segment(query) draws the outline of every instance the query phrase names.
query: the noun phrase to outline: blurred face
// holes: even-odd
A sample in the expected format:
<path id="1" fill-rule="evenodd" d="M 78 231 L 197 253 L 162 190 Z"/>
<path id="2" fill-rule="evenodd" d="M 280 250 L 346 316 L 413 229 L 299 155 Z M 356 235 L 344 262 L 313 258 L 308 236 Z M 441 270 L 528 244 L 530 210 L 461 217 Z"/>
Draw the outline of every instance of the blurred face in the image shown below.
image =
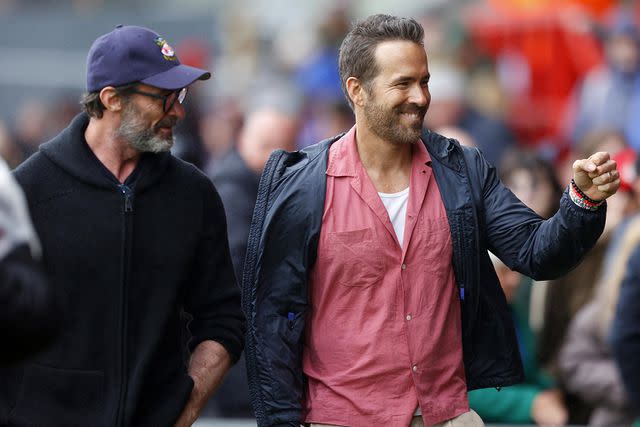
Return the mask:
<path id="1" fill-rule="evenodd" d="M 373 133 L 382 139 L 393 144 L 406 144 L 415 143 L 420 137 L 424 118 L 430 103 L 430 95 L 428 87 L 429 75 L 426 51 L 422 46 L 408 41 L 386 41 L 378 45 L 375 53 L 379 73 L 369 84 L 365 85 L 365 101 L 362 108 L 368 126 Z"/>
<path id="2" fill-rule="evenodd" d="M 636 42 L 632 37 L 624 35 L 613 36 L 608 42 L 606 48 L 609 59 L 613 68 L 625 73 L 632 73 L 636 71 L 640 62 L 640 54 L 638 46 Z"/>
<path id="3" fill-rule="evenodd" d="M 552 184 L 541 174 L 535 175 L 526 169 L 517 169 L 511 174 L 508 185 L 512 192 L 525 204 L 543 218 L 548 218 L 554 214 L 551 208 L 555 201 L 553 199 L 554 195 Z"/>
<path id="4" fill-rule="evenodd" d="M 151 152 L 155 153 L 169 151 L 174 141 L 173 128 L 184 115 L 184 109 L 177 101 L 166 114 L 163 110 L 163 104 L 161 100 L 138 94 L 134 94 L 126 100 L 122 113 L 120 125 L 116 132 L 117 136 L 139 152 Z M 148 86 L 141 85 L 141 90 L 159 95 L 164 95 L 169 92 Z"/>
<path id="5" fill-rule="evenodd" d="M 241 132 L 238 149 L 248 167 L 256 173 L 260 173 L 263 169 L 269 157 L 274 150 L 279 149 L 290 151 L 296 149 L 296 141 L 298 133 L 298 122 L 295 118 L 277 111 L 267 110 L 253 112 L 247 119 Z"/>

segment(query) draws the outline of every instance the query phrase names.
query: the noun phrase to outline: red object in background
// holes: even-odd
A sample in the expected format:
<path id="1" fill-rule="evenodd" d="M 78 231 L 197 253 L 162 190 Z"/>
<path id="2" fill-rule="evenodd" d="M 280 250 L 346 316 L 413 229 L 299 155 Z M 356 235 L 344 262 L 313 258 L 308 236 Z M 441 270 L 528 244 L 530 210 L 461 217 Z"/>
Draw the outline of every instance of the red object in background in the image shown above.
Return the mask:
<path id="1" fill-rule="evenodd" d="M 211 53 L 209 48 L 204 41 L 196 38 L 187 38 L 180 41 L 176 46 L 176 52 L 181 63 L 190 66 L 207 69 L 211 66 L 210 61 Z"/>
<path id="2" fill-rule="evenodd" d="M 560 8 L 573 7 L 577 7 L 593 15 L 601 18 L 605 16 L 610 9 L 615 5 L 615 1 L 611 0 L 487 0 L 491 5 L 498 10 L 513 15 L 526 16 L 530 17 L 534 15 L 552 13 Z"/>
<path id="3" fill-rule="evenodd" d="M 637 153 L 632 148 L 628 147 L 614 154 L 611 158 L 616 161 L 618 170 L 620 174 L 620 191 L 632 191 L 633 183 L 636 178 L 635 161 L 636 163 Z"/>
<path id="4" fill-rule="evenodd" d="M 524 66 L 513 68 L 513 73 L 525 73 L 517 92 L 510 91 L 507 84 L 507 94 L 510 102 L 507 120 L 523 145 L 532 145 L 551 140 L 561 145 L 567 113 L 567 103 L 575 86 L 589 70 L 602 63 L 603 57 L 601 45 L 591 30 L 590 20 L 604 16 L 613 2 L 608 0 L 573 1 L 569 0 L 487 0 L 490 8 L 476 9 L 469 16 L 468 28 L 473 42 L 498 63 L 504 63 L 505 58 L 520 58 Z M 506 76 L 517 80 L 521 76 Z"/>

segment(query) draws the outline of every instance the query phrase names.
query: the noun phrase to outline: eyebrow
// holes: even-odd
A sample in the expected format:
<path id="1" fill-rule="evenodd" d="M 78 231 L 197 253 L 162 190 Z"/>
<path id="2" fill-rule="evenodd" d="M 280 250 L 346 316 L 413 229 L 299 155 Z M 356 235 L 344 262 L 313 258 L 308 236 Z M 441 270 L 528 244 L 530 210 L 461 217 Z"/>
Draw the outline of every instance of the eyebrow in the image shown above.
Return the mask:
<path id="1" fill-rule="evenodd" d="M 412 76 L 402 75 L 392 80 L 392 83 L 397 83 L 405 81 L 410 81 L 415 79 Z M 429 81 L 431 77 L 430 73 L 428 73 L 420 79 L 421 81 L 427 79 L 425 80 Z"/>

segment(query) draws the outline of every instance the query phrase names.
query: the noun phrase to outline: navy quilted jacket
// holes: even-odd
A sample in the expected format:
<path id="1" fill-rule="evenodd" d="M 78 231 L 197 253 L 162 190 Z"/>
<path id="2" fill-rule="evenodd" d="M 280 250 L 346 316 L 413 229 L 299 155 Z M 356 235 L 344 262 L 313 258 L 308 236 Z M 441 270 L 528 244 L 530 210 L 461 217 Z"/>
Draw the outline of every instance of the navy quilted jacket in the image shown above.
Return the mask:
<path id="1" fill-rule="evenodd" d="M 606 207 L 593 212 L 578 207 L 571 202 L 566 191 L 561 200 L 559 211 L 546 222 L 522 203 L 499 180 L 495 171 L 478 150 L 460 146 L 458 142 L 425 130 L 422 138 L 432 158 L 432 167 L 447 213 L 453 244 L 453 265 L 462 303 L 464 364 L 469 389 L 509 386 L 523 380 L 523 371 L 511 317 L 502 291 L 487 252 L 492 251 L 511 268 L 537 280 L 557 278 L 574 267 L 594 244 L 603 230 Z M 301 423 L 304 380 L 301 365 L 309 273 L 315 261 L 324 204 L 328 148 L 337 137 L 293 153 L 281 151 L 273 153 L 262 176 L 251 228 L 243 276 L 243 308 L 247 319 L 246 356 L 251 398 L 259 426 L 297 426 Z"/>

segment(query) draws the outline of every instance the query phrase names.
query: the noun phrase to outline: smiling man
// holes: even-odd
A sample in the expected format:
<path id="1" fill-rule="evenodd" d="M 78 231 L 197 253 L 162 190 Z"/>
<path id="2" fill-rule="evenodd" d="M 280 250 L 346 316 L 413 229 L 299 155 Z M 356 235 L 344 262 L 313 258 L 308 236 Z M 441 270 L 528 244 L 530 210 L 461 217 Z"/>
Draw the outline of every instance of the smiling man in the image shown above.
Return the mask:
<path id="1" fill-rule="evenodd" d="M 423 46 L 424 30 L 415 20 L 376 14 L 354 25 L 342 43 L 339 60 L 342 88 L 355 114 L 356 125 L 346 133 L 294 153 L 275 151 L 263 172 L 249 238 L 243 276 L 243 306 L 248 323 L 246 358 L 253 407 L 260 426 L 298 426 L 302 421 L 314 426 L 460 427 L 484 425 L 476 413 L 469 409 L 467 389 L 508 386 L 524 379 L 512 319 L 487 251 L 497 254 L 510 268 L 537 279 L 557 277 L 576 265 L 601 234 L 605 218 L 605 199 L 618 190 L 619 175 L 607 152 L 574 162 L 574 178 L 560 201 L 561 208 L 550 220 L 543 220 L 506 189 L 479 151 L 421 128 L 430 102 L 428 60 Z"/>
<path id="2" fill-rule="evenodd" d="M 242 350 L 244 321 L 228 247 L 225 216 L 219 196 L 207 177 L 194 167 L 170 155 L 175 124 L 184 117 L 187 88 L 196 81 L 210 78 L 209 72 L 181 64 L 168 43 L 152 30 L 134 26 L 121 26 L 95 40 L 87 60 L 87 93 L 82 99 L 84 110 L 69 126 L 16 170 L 15 176 L 24 189 L 36 229 L 42 241 L 43 261 L 53 285 L 67 298 L 59 340 L 45 352 L 17 367 L 0 372 L 0 426 L 190 426 Z"/>

